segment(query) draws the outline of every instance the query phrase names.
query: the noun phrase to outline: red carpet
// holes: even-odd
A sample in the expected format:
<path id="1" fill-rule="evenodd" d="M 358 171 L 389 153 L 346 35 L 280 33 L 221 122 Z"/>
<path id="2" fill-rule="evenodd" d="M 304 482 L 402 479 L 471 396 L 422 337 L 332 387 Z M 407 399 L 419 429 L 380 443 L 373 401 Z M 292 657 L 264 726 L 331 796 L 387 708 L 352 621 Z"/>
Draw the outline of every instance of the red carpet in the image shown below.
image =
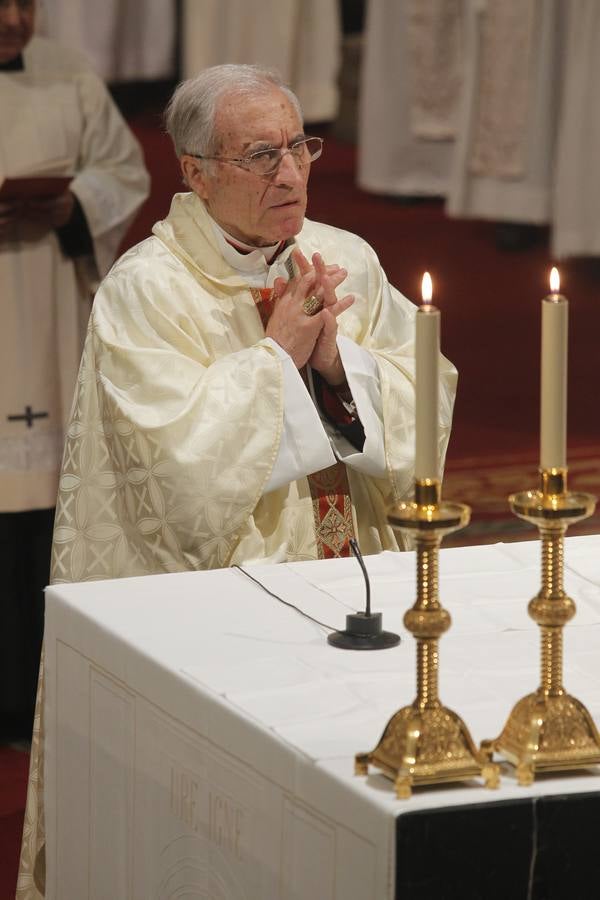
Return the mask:
<path id="1" fill-rule="evenodd" d="M 13 900 L 15 892 L 26 792 L 29 763 L 29 754 L 0 745 L 0 900 Z"/>
<path id="2" fill-rule="evenodd" d="M 444 482 L 444 496 L 466 503 L 473 509 L 471 523 L 464 530 L 451 535 L 444 540 L 444 546 L 457 546 L 505 541 L 538 539 L 538 533 L 535 528 L 512 515 L 507 500 L 508 494 L 539 487 L 536 453 L 516 452 L 495 456 L 456 459 L 447 466 Z M 569 488 L 598 495 L 600 491 L 598 464 L 600 457 L 600 444 L 575 446 L 571 450 L 569 461 Z M 591 517 L 570 527 L 568 536 L 600 533 L 600 508 Z"/>

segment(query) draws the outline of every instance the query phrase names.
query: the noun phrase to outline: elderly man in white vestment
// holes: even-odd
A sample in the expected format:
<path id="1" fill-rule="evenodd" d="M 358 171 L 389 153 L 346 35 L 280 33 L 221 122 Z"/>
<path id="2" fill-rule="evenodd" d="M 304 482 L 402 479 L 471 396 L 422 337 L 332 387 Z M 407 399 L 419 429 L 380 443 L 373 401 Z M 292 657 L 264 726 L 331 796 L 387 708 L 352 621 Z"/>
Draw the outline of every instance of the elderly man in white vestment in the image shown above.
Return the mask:
<path id="1" fill-rule="evenodd" d="M 53 578 L 58 582 L 221 567 L 253 560 L 279 561 L 330 558 L 347 554 L 353 534 L 367 554 L 398 547 L 386 519 L 386 502 L 408 496 L 413 480 L 414 432 L 414 306 L 389 285 L 373 250 L 358 236 L 305 219 L 309 167 L 320 156 L 322 140 L 305 135 L 298 100 L 273 74 L 249 65 L 216 66 L 178 87 L 168 109 L 167 123 L 189 192 L 175 195 L 168 217 L 154 226 L 154 235 L 126 253 L 105 278 L 95 298 L 66 444 L 54 537 Z M 36 782 L 38 742 L 36 734 L 23 844 L 20 898 L 38 897 L 32 875 L 43 839 L 42 798 Z M 451 364 L 441 359 L 440 460 L 444 454 L 450 429 L 456 374 Z"/>
<path id="2" fill-rule="evenodd" d="M 65 424 L 68 419 L 91 301 L 91 284 L 108 271 L 127 227 L 147 193 L 148 180 L 139 147 L 111 101 L 106 89 L 79 55 L 33 35 L 36 8 L 33 0 L 0 0 L 0 185 L 0 283 L 2 295 L 2 343 L 0 389 L 0 560 L 3 576 L 3 596 L 0 608 L 0 733 L 5 737 L 30 737 L 43 623 L 43 589 L 49 580 L 51 539 Z M 28 193 L 16 196 L 10 179 L 30 178 Z M 39 185 L 43 178 L 57 195 L 41 196 Z"/>

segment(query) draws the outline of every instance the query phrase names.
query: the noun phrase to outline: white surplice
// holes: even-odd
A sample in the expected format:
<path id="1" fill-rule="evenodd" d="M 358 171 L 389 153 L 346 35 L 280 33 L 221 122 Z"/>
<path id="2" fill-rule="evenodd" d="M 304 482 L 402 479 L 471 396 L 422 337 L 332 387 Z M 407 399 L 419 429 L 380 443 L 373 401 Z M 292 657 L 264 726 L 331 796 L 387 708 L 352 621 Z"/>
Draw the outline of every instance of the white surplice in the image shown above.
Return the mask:
<path id="1" fill-rule="evenodd" d="M 65 424 L 69 414 L 90 305 L 91 283 L 107 273 L 130 222 L 147 194 L 149 181 L 139 147 L 99 79 L 79 55 L 37 36 L 24 49 L 24 70 L 0 72 L 0 106 L 3 124 L 0 134 L 0 181 L 7 177 L 50 175 L 72 176 L 70 187 L 82 206 L 93 241 L 93 257 L 82 257 L 75 262 L 63 254 L 55 231 L 42 231 L 36 225 L 19 223 L 0 246 L 0 284 L 2 292 L 2 376 L 0 380 L 0 512 L 53 507 L 55 503 Z M 8 416 L 23 415 L 29 406 L 33 414 L 46 413 L 46 418 L 8 420 Z"/>
<path id="2" fill-rule="evenodd" d="M 274 68 L 298 95 L 306 122 L 331 121 L 336 115 L 338 103 L 337 77 L 341 58 L 341 26 L 337 0 L 262 0 L 258 3 L 249 3 L 245 0 L 184 0 L 182 14 L 182 70 L 184 78 L 191 78 L 209 66 L 225 63 L 248 63 Z"/>

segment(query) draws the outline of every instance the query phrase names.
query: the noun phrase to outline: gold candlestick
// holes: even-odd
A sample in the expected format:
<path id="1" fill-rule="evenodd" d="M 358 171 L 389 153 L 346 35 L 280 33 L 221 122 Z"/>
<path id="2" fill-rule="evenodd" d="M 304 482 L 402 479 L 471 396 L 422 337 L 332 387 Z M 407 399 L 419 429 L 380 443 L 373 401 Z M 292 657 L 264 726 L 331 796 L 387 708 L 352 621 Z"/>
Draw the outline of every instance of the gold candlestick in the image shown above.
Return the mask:
<path id="1" fill-rule="evenodd" d="M 563 564 L 564 536 L 569 525 L 590 516 L 594 511 L 596 498 L 586 493 L 567 492 L 567 467 L 540 469 L 542 489 L 511 494 L 508 501 L 514 514 L 538 527 L 541 538 L 542 558 L 541 589 L 528 605 L 528 613 L 541 628 L 541 681 L 537 691 L 524 697 L 514 706 L 498 739 L 482 741 L 481 749 L 491 761 L 494 750 L 515 766 L 519 785 L 532 784 L 536 772 L 568 770 L 600 763 L 600 736 L 588 711 L 581 702 L 566 692 L 563 686 L 563 627 L 576 613 L 575 602 L 565 593 L 563 585 Z"/>
<path id="2" fill-rule="evenodd" d="M 451 624 L 450 614 L 441 607 L 438 596 L 438 552 L 443 536 L 467 525 L 470 518 L 470 508 L 463 504 L 440 501 L 440 484 L 438 480 L 418 479 L 415 484 L 415 500 L 411 503 L 398 503 L 387 514 L 392 527 L 412 532 L 417 544 L 417 599 L 413 607 L 405 613 L 404 624 L 417 640 L 417 695 L 412 705 L 401 708 L 390 719 L 376 748 L 370 752 L 357 754 L 355 758 L 355 774 L 367 775 L 369 765 L 373 765 L 394 781 L 398 798 L 405 799 L 411 796 L 412 786 L 464 780 L 482 774 L 487 787 L 497 787 L 499 783 L 499 767 L 478 750 L 463 720 L 454 712 L 441 704 L 438 694 L 438 640 Z"/>

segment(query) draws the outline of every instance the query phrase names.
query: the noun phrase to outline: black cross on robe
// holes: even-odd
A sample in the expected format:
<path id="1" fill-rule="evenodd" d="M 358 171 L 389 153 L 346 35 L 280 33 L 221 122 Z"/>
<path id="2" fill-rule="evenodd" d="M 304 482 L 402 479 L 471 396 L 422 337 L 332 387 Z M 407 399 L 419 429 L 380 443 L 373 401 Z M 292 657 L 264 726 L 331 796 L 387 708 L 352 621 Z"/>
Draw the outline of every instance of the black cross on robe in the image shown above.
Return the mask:
<path id="1" fill-rule="evenodd" d="M 34 419 L 47 418 L 48 416 L 48 412 L 40 412 L 34 413 L 31 406 L 25 406 L 25 413 L 20 415 L 14 414 L 7 417 L 9 421 L 27 421 L 27 428 L 32 428 Z"/>

